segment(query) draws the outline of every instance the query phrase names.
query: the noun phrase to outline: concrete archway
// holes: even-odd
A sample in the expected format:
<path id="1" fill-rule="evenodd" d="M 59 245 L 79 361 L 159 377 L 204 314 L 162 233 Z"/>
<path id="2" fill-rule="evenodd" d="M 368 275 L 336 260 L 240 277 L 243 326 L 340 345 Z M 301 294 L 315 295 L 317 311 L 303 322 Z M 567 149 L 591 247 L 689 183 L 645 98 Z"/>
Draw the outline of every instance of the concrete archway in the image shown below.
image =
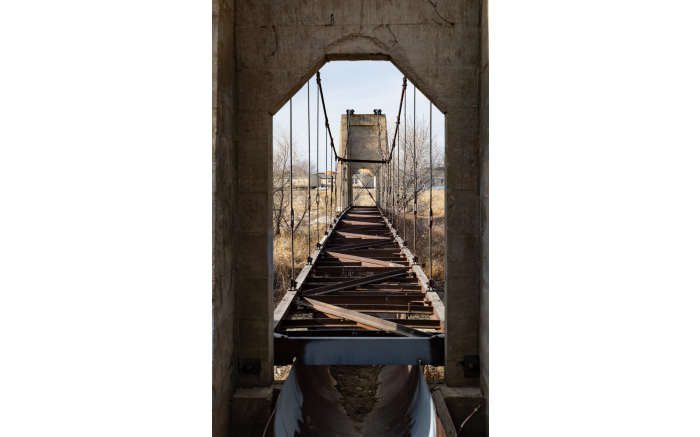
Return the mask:
<path id="1" fill-rule="evenodd" d="M 235 387 L 269 387 L 272 381 L 272 254 L 271 193 L 272 115 L 326 62 L 334 60 L 389 60 L 402 72 L 445 114 L 447 270 L 446 311 L 446 382 L 453 386 L 472 386 L 488 393 L 488 70 L 486 0 L 428 2 L 371 0 L 359 2 L 320 0 L 312 3 L 296 0 L 284 2 L 241 0 L 214 0 L 214 288 L 214 352 L 213 375 L 215 435 L 225 435 L 233 427 L 230 408 Z M 481 370 L 475 372 L 473 357 L 479 357 Z"/>

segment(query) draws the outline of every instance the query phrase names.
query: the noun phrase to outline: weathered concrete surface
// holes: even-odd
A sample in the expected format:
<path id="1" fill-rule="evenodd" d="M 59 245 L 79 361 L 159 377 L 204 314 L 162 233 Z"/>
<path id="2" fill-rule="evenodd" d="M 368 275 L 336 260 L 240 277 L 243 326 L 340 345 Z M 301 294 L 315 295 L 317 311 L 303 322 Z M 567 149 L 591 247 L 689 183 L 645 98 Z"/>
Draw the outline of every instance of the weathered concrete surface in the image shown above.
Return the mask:
<path id="1" fill-rule="evenodd" d="M 488 2 L 484 0 L 481 15 L 481 41 L 480 96 L 480 153 L 481 173 L 480 192 L 482 213 L 481 224 L 482 263 L 480 311 L 480 346 L 479 350 L 481 369 L 481 386 L 485 399 L 485 417 L 488 424 L 489 368 L 489 63 L 488 40 Z"/>
<path id="2" fill-rule="evenodd" d="M 464 427 L 470 431 L 468 433 L 463 429 L 458 435 L 472 436 L 475 437 L 488 435 L 488 425 L 485 413 L 485 400 L 478 388 L 466 387 L 450 387 L 442 384 L 433 389 L 440 390 L 446 404 L 455 427 L 459 431 L 461 425 L 474 410 L 478 407 L 477 411 L 469 419 Z"/>
<path id="3" fill-rule="evenodd" d="M 272 412 L 273 396 L 273 387 L 239 388 L 234 392 L 231 412 L 232 420 L 232 436 L 239 437 L 258 437 L 262 436 L 267 422 Z"/>
<path id="4" fill-rule="evenodd" d="M 272 262 L 271 189 L 272 115 L 328 60 L 389 59 L 446 114 L 447 289 L 446 294 L 446 382 L 453 386 L 488 384 L 487 357 L 482 357 L 482 378 L 465 378 L 461 362 L 465 355 L 484 354 L 488 333 L 480 320 L 489 310 L 481 304 L 488 291 L 488 267 L 482 260 L 487 255 L 488 228 L 482 225 L 488 216 L 488 189 L 482 172 L 488 168 L 487 137 L 488 119 L 487 90 L 488 62 L 484 57 L 482 0 L 417 1 L 413 0 L 365 0 L 354 2 L 338 0 L 218 0 L 214 8 L 215 122 L 214 169 L 214 406 L 214 435 L 231 435 L 230 405 L 234 387 L 268 386 L 272 381 Z"/>
<path id="5" fill-rule="evenodd" d="M 388 152 L 387 127 L 385 114 L 352 114 L 349 121 L 350 135 L 348 139 L 348 115 L 342 113 L 341 117 L 338 150 L 339 156 L 346 157 L 350 159 L 381 160 L 387 158 Z M 382 200 L 380 196 L 382 179 L 381 171 L 384 165 L 371 163 L 338 163 L 339 174 L 343 175 L 343 184 L 339 186 L 336 194 L 340 196 L 342 208 L 346 207 L 354 197 L 352 183 L 352 176 L 362 168 L 370 169 L 373 175 L 377 176 L 376 198 L 378 203 Z"/>
<path id="6" fill-rule="evenodd" d="M 213 186 L 213 227 L 214 231 L 213 250 L 213 352 L 212 375 L 212 435 L 217 436 L 228 436 L 232 434 L 231 411 L 232 394 L 237 384 L 236 324 L 234 284 L 233 276 L 236 259 L 236 252 L 233 238 L 237 220 L 232 210 L 236 200 L 236 170 L 234 140 L 235 136 L 235 90 L 234 32 L 235 20 L 233 0 L 215 0 L 213 4 L 213 72 Z"/>

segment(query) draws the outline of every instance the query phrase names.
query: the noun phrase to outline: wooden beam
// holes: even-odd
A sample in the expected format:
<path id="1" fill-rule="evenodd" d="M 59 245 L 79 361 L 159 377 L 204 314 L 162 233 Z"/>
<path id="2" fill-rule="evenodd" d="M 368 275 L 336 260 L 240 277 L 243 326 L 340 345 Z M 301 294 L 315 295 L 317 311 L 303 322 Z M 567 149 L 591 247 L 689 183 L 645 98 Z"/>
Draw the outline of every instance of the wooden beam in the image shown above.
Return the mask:
<path id="1" fill-rule="evenodd" d="M 389 241 L 393 239 L 390 237 L 381 236 L 365 234 L 354 233 L 342 231 L 336 231 L 336 234 L 349 238 L 362 239 L 384 240 L 388 240 Z"/>
<path id="2" fill-rule="evenodd" d="M 350 220 L 345 219 L 341 222 L 344 224 L 352 225 L 357 226 L 370 226 L 383 228 L 384 226 L 385 225 L 381 222 L 368 222 L 364 221 Z"/>
<path id="3" fill-rule="evenodd" d="M 457 437 L 457 431 L 454 424 L 441 391 L 438 389 L 432 392 L 433 399 L 438 417 L 447 437 Z"/>
<path id="4" fill-rule="evenodd" d="M 403 267 L 403 265 L 387 261 L 380 260 L 372 258 L 358 256 L 339 252 L 331 251 L 326 251 L 327 254 L 337 258 L 343 261 L 350 261 L 361 262 L 363 266 L 367 264 L 380 266 L 387 267 Z"/>

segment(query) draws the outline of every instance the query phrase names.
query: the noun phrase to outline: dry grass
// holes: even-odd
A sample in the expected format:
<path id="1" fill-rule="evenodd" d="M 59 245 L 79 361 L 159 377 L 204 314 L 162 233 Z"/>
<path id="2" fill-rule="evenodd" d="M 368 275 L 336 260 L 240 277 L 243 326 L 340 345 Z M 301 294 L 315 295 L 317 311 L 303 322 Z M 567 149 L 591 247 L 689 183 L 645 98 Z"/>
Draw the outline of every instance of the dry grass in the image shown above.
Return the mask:
<path id="1" fill-rule="evenodd" d="M 444 190 L 433 190 L 432 208 L 433 212 L 432 245 L 432 276 L 430 271 L 429 242 L 429 227 L 430 193 L 426 191 L 419 194 L 418 199 L 418 218 L 416 228 L 416 243 L 414 248 L 413 239 L 413 220 L 412 205 L 407 205 L 405 224 L 406 231 L 404 236 L 404 221 L 400 216 L 395 224 L 399 233 L 405 240 L 412 253 L 417 256 L 425 273 L 435 281 L 439 289 L 444 288 L 445 268 L 445 215 Z"/>
<path id="2" fill-rule="evenodd" d="M 423 365 L 423 373 L 427 383 L 431 384 L 444 382 L 445 370 L 444 366 L 439 366 Z"/>
<path id="3" fill-rule="evenodd" d="M 283 225 L 279 235 L 274 236 L 273 257 L 274 272 L 273 287 L 273 299 L 275 306 L 290 286 L 292 257 L 291 252 L 291 241 L 289 228 Z M 308 210 L 300 225 L 297 220 L 294 236 L 294 272 L 296 276 L 306 263 L 309 252 L 309 216 Z M 310 250 L 312 254 L 319 237 L 323 239 L 324 231 L 328 228 L 326 221 L 332 222 L 332 214 L 330 220 L 327 219 L 325 203 L 327 192 L 319 191 L 319 210 L 317 215 L 315 202 L 316 192 L 312 190 L 311 227 L 311 239 Z M 303 214 L 306 207 L 307 191 L 297 190 L 294 196 L 294 207 L 296 220 Z M 330 197 L 328 197 L 328 214 L 331 214 L 330 205 Z M 286 211 L 285 219 L 289 222 L 289 211 Z"/>

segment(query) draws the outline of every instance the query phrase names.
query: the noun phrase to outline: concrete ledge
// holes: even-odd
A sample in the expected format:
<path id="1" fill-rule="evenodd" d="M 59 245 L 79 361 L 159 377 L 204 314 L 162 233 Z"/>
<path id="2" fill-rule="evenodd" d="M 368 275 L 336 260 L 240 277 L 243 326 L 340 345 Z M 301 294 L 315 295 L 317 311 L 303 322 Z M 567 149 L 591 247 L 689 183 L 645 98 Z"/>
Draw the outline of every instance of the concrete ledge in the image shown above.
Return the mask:
<path id="1" fill-rule="evenodd" d="M 232 406 L 232 421 L 233 437 L 246 437 L 253 436 L 257 437 L 261 436 L 272 411 L 273 405 L 273 387 L 240 388 L 234 392 Z"/>

